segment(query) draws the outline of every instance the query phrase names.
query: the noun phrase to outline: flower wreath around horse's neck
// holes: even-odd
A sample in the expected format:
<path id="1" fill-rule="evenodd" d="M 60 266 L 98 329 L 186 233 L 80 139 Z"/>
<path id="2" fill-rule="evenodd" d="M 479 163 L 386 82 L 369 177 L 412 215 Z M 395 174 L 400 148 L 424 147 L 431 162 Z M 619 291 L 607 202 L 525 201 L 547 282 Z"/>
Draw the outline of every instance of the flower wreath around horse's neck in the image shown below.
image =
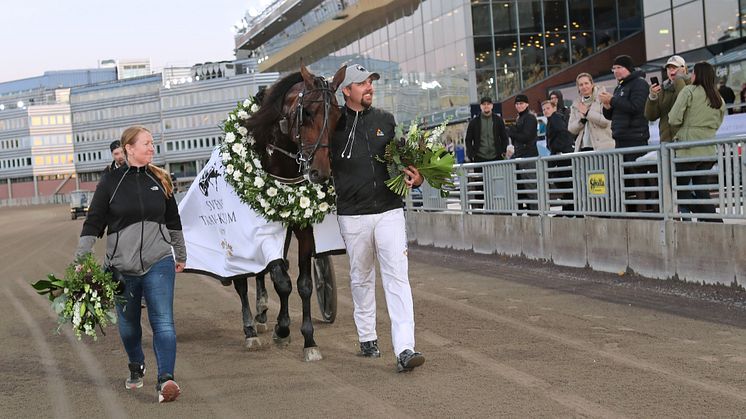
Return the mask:
<path id="1" fill-rule="evenodd" d="M 327 214 L 335 211 L 335 191 L 329 180 L 323 184 L 313 184 L 307 180 L 292 184 L 284 183 L 263 169 L 259 154 L 254 150 L 255 142 L 241 122 L 247 120 L 259 107 L 254 98 L 250 96 L 229 113 L 229 118 L 223 122 L 224 140 L 220 150 L 226 180 L 234 189 L 240 200 L 248 205 L 255 211 L 269 221 L 279 221 L 284 225 L 306 227 L 322 221 Z"/>

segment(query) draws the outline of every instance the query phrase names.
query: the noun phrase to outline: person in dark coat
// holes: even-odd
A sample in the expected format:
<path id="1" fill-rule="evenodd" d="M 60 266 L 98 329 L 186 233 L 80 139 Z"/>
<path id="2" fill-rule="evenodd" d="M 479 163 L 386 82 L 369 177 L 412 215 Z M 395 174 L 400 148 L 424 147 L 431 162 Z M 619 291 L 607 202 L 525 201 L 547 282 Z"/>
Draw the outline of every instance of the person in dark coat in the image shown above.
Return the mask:
<path id="1" fill-rule="evenodd" d="M 111 164 L 104 169 L 104 173 L 113 171 L 122 166 L 126 164 L 126 160 L 124 152 L 118 139 L 110 143 L 110 149 L 112 156 L 113 160 Z"/>
<path id="2" fill-rule="evenodd" d="M 565 122 L 569 121 L 570 113 L 570 108 L 566 107 L 565 104 L 562 92 L 558 90 L 555 90 L 550 92 L 549 96 L 549 100 L 555 105 L 556 112 L 565 119 Z"/>
<path id="3" fill-rule="evenodd" d="M 572 135 L 567 128 L 567 122 L 558 111 L 553 101 L 547 100 L 542 103 L 543 114 L 547 119 L 546 143 L 551 155 L 557 155 L 574 152 L 574 140 Z M 551 160 L 548 162 L 550 168 L 571 166 L 571 160 L 569 159 Z M 552 171 L 549 175 L 550 178 L 558 178 L 571 177 L 572 173 L 570 169 L 563 171 Z M 573 186 L 572 182 L 554 182 L 555 188 L 572 190 Z M 571 192 L 559 192 L 559 198 L 565 200 L 573 200 L 573 193 Z M 574 208 L 573 204 L 564 203 L 562 206 L 563 211 L 572 211 Z"/>
<path id="4" fill-rule="evenodd" d="M 518 94 L 515 99 L 515 107 L 518 113 L 518 117 L 514 125 L 508 129 L 508 133 L 514 147 L 513 159 L 538 157 L 537 138 L 537 118 L 529 109 L 528 97 L 524 94 Z M 518 178 L 522 180 L 532 180 L 532 184 L 519 184 L 518 187 L 519 200 L 535 201 L 538 197 L 533 193 L 524 193 L 519 190 L 526 189 L 537 189 L 535 172 L 531 173 L 518 174 Z M 531 161 L 527 162 L 521 162 L 517 164 L 518 169 L 523 170 L 534 170 L 536 167 L 536 161 Z M 538 210 L 538 205 L 532 202 L 530 203 L 522 203 L 530 210 Z"/>
<path id="5" fill-rule="evenodd" d="M 467 155 L 471 162 L 480 162 L 500 160 L 504 159 L 507 146 L 508 146 L 508 137 L 503 119 L 498 115 L 492 112 L 493 108 L 493 104 L 492 99 L 488 97 L 481 98 L 480 107 L 482 111 L 480 117 L 472 119 L 469 123 L 467 128 L 465 142 Z"/>
<path id="6" fill-rule="evenodd" d="M 615 148 L 624 148 L 646 146 L 650 137 L 649 130 L 649 123 L 644 114 L 645 106 L 650 89 L 642 71 L 635 70 L 631 57 L 624 54 L 615 58 L 612 66 L 612 70 L 618 83 L 612 94 L 605 92 L 598 95 L 603 105 L 603 113 L 605 118 L 611 121 L 612 136 L 615 142 Z M 625 179 L 625 185 L 632 189 L 657 185 L 646 179 Z M 627 199 L 657 199 L 657 193 L 652 191 L 649 195 L 645 191 L 637 192 L 631 191 L 627 193 Z M 644 205 L 627 205 L 627 211 L 636 212 L 655 210 Z M 641 152 L 637 153 L 626 153 L 623 157 L 624 161 L 634 161 L 646 153 Z M 647 173 L 650 168 L 640 168 L 633 167 L 624 170 L 630 173 L 636 174 Z"/>
<path id="7" fill-rule="evenodd" d="M 732 88 L 728 87 L 724 78 L 720 83 L 718 90 L 719 94 L 723 99 L 727 107 L 727 110 L 729 115 L 734 113 L 734 109 L 732 106 L 735 101 L 736 96 Z"/>

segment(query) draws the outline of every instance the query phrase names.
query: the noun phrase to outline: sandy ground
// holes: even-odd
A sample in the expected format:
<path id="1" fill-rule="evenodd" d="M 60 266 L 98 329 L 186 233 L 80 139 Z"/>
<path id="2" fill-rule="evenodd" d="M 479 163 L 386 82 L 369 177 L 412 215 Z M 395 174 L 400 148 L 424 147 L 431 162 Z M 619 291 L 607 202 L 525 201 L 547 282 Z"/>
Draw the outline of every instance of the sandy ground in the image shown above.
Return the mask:
<path id="1" fill-rule="evenodd" d="M 317 363 L 303 363 L 299 319 L 300 301 L 295 291 L 291 299 L 293 341 L 288 348 L 275 348 L 268 333 L 260 335 L 265 345 L 254 353 L 244 350 L 239 301 L 232 288 L 206 277 L 189 274 L 177 275 L 176 318 L 178 349 L 176 377 L 184 392 L 176 402 L 158 406 L 155 389 L 155 366 L 149 329 L 145 333 L 146 361 L 150 366 L 143 389 L 126 391 L 127 361 L 115 328 L 97 342 L 77 342 L 70 333 L 52 334 L 57 322 L 47 300 L 35 294 L 29 284 L 51 272 L 61 274 L 71 258 L 83 220 L 71 221 L 66 206 L 0 208 L 0 279 L 0 334 L 2 349 L 0 369 L 0 417 L 387 417 L 742 417 L 746 411 L 746 317 L 742 293 L 711 289 L 701 292 L 686 286 L 559 268 L 546 264 L 414 247 L 410 250 L 410 268 L 417 324 L 417 346 L 428 358 L 424 366 L 409 374 L 396 374 L 385 303 L 379 287 L 378 330 L 383 357 L 379 359 L 356 358 L 357 338 L 353 323 L 346 256 L 334 256 L 339 292 L 339 313 L 334 325 L 315 321 L 316 339 L 325 358 Z M 271 318 L 277 314 L 277 300 L 271 289 Z M 102 254 L 103 240 L 98 241 L 97 254 Z"/>

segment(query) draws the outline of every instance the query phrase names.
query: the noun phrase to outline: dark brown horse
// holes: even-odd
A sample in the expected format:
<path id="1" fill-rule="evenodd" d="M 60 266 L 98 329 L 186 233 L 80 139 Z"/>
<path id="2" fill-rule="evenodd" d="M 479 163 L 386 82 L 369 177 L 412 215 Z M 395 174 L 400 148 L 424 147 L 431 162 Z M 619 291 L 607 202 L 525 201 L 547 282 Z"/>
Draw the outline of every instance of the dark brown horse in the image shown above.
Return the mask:
<path id="1" fill-rule="evenodd" d="M 290 74 L 272 85 L 261 101 L 261 106 L 249 119 L 241 122 L 255 140 L 254 151 L 260 156 L 263 168 L 278 181 L 290 184 L 296 184 L 308 181 L 320 183 L 329 179 L 331 172 L 329 154 L 329 145 L 341 113 L 334 94 L 345 76 L 345 66 L 338 70 L 331 82 L 310 73 L 305 66 L 301 66 L 300 72 Z M 283 259 L 270 262 L 266 270 L 257 276 L 257 318 L 252 319 L 247 296 L 247 278 L 234 279 L 234 287 L 241 298 L 246 346 L 250 348 L 258 344 L 254 319 L 260 324 L 266 322 L 267 298 L 264 283 L 264 273 L 269 273 L 280 300 L 280 310 L 273 333 L 273 340 L 281 346 L 290 342 L 290 320 L 288 310 L 288 297 L 292 290 L 292 283 L 287 271 L 288 267 Z M 304 361 L 319 361 L 322 357 L 313 337 L 314 330 L 311 319 L 311 303 L 312 289 L 311 263 L 314 250 L 313 228 L 289 225 L 285 251 L 286 255 L 291 231 L 298 241 L 298 256 L 299 274 L 296 285 L 302 301 L 303 318 L 300 330 L 304 338 Z"/>

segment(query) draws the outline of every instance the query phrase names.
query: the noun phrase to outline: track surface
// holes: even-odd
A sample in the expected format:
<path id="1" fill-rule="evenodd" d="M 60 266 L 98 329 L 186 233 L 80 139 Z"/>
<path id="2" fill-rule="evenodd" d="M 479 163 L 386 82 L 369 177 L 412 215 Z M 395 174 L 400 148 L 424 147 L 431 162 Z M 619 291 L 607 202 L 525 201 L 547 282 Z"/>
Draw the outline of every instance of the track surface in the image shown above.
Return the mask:
<path id="1" fill-rule="evenodd" d="M 315 363 L 302 363 L 302 337 L 299 331 L 300 300 L 295 290 L 291 299 L 293 341 L 288 348 L 275 348 L 268 332 L 260 336 L 265 346 L 250 353 L 243 348 L 239 300 L 232 288 L 198 275 L 178 274 L 175 307 L 178 347 L 176 376 L 183 394 L 175 403 L 157 405 L 150 328 L 145 329 L 146 362 L 150 364 L 144 388 L 133 391 L 123 389 L 127 361 L 115 328 L 97 342 L 77 342 L 70 333 L 54 335 L 55 318 L 46 299 L 36 295 L 28 284 L 51 272 L 62 273 L 75 248 L 82 221 L 72 221 L 63 206 L 0 208 L 0 279 L 0 334 L 3 355 L 0 361 L 0 416 L 7 417 L 345 417 L 738 417 L 746 413 L 746 314 L 741 293 L 713 291 L 695 293 L 655 282 L 508 259 L 414 247 L 410 251 L 410 268 L 415 304 L 417 346 L 428 358 L 424 366 L 409 374 L 395 373 L 386 306 L 379 286 L 378 329 L 383 358 L 373 360 L 356 357 L 357 339 L 352 319 L 347 257 L 334 256 L 339 296 L 338 320 L 331 325 L 315 321 L 316 338 L 325 359 Z M 277 300 L 270 287 L 272 319 L 277 313 Z M 95 250 L 101 256 L 104 242 L 100 240 Z"/>

